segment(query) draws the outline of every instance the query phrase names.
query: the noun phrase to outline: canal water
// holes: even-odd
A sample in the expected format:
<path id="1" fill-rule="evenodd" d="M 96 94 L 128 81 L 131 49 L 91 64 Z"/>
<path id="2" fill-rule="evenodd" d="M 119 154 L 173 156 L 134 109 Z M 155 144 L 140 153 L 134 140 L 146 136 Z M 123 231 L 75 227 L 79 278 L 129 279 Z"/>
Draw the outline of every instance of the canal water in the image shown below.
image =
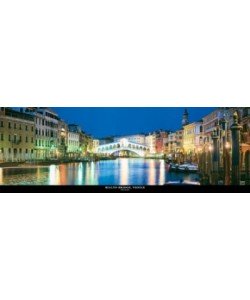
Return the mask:
<path id="1" fill-rule="evenodd" d="M 164 161 L 164 160 L 133 158 L 119 158 L 115 160 L 112 160 L 93 162 L 73 163 L 47 166 L 23 168 L 0 168 L 0 185 L 162 185 L 168 181 L 182 180 L 194 180 L 198 178 L 198 174 L 187 174 L 171 172 L 168 172 L 168 167 Z"/>

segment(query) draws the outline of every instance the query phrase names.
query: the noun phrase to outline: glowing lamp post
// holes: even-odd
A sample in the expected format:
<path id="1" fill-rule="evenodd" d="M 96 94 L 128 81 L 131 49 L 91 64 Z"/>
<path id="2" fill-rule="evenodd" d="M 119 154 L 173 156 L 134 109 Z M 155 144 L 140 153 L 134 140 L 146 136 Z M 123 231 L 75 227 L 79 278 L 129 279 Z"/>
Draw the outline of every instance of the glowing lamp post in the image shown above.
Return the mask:
<path id="1" fill-rule="evenodd" d="M 212 136 L 213 144 L 213 148 L 212 165 L 212 183 L 213 185 L 217 185 L 218 183 L 219 161 L 219 138 L 218 131 L 216 130 L 214 130 Z"/>
<path id="2" fill-rule="evenodd" d="M 231 147 L 230 143 L 227 141 L 228 137 L 228 122 L 226 121 L 225 114 L 220 121 L 220 122 L 222 129 L 222 133 L 223 151 L 223 164 L 224 180 L 224 184 L 226 185 L 230 185 L 230 156 L 229 152 Z"/>

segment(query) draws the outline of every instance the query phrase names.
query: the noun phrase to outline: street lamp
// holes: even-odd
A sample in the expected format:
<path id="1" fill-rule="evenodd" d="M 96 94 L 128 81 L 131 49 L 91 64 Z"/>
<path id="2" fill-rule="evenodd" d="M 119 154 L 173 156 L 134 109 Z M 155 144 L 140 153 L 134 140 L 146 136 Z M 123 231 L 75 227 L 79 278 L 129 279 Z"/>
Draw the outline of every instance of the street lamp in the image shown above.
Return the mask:
<path id="1" fill-rule="evenodd" d="M 215 129 L 212 134 L 213 147 L 212 162 L 212 184 L 214 185 L 218 185 L 219 173 L 218 175 L 219 169 L 219 136 L 218 127 L 217 130 Z"/>
<path id="2" fill-rule="evenodd" d="M 220 121 L 220 124 L 222 128 L 222 137 L 223 155 L 223 165 L 224 183 L 226 185 L 230 185 L 230 156 L 229 152 L 231 147 L 229 142 L 228 141 L 228 123 L 226 119 L 226 115 L 224 114 Z"/>
<path id="3" fill-rule="evenodd" d="M 199 167 L 201 178 L 201 182 L 203 185 L 207 185 L 210 184 L 211 180 L 210 181 L 211 173 L 211 155 L 213 148 L 211 144 L 209 144 L 208 137 L 205 136 L 200 139 L 200 145 L 198 148 L 198 153 L 200 153 Z"/>

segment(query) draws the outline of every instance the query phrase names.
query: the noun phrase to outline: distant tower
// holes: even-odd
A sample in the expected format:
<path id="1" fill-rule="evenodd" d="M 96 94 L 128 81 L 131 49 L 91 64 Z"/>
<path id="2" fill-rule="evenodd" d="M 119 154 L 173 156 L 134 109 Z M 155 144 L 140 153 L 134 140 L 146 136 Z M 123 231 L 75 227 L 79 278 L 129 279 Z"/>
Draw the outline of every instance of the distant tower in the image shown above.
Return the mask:
<path id="1" fill-rule="evenodd" d="M 185 109 L 183 114 L 182 121 L 182 126 L 184 126 L 188 124 L 189 124 L 189 120 L 188 119 L 189 115 L 187 109 Z"/>

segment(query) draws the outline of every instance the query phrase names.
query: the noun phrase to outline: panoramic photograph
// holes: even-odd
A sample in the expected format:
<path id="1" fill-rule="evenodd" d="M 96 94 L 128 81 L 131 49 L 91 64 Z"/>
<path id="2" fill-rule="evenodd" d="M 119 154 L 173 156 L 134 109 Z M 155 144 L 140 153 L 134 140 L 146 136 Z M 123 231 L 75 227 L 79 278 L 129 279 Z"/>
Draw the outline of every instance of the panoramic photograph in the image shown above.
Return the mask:
<path id="1" fill-rule="evenodd" d="M 138 189 L 146 189 L 146 187 L 162 187 L 166 190 L 175 184 L 180 189 L 184 186 L 237 186 L 250 185 L 250 108 L 243 107 L 107 107 L 0 107 L 0 188 L 6 186 L 63 186 L 102 187 L 106 190 L 129 186 Z"/>

